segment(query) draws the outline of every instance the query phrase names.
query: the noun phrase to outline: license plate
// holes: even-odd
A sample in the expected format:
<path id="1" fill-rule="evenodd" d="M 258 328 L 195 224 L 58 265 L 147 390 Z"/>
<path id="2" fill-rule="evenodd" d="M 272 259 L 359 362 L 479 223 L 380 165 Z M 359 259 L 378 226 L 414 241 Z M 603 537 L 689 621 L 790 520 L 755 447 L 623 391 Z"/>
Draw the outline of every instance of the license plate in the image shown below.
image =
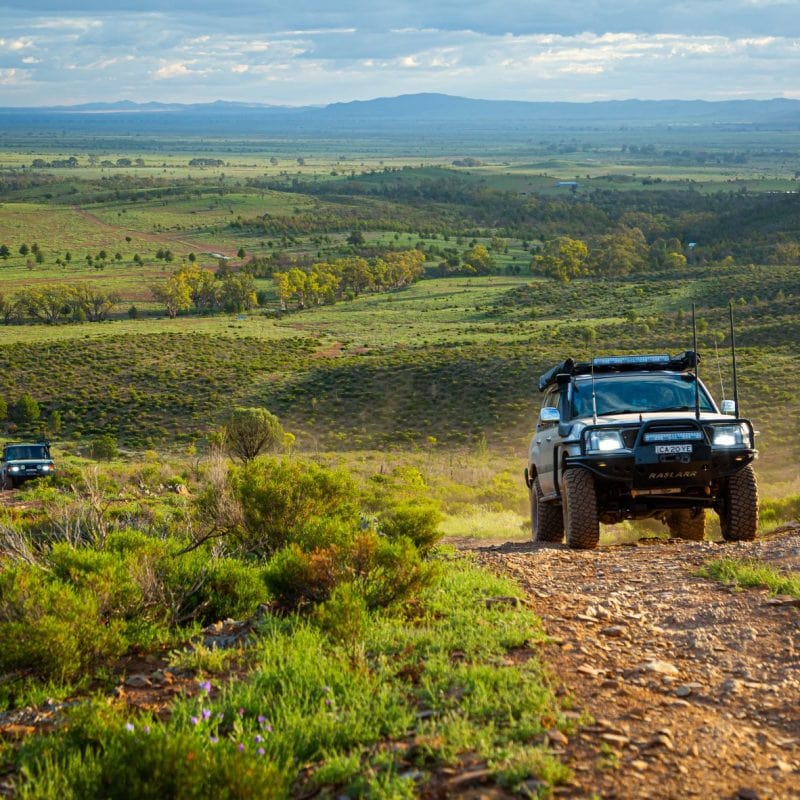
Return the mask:
<path id="1" fill-rule="evenodd" d="M 655 450 L 656 454 L 692 454 L 692 444 L 671 444 L 669 445 L 656 445 Z"/>

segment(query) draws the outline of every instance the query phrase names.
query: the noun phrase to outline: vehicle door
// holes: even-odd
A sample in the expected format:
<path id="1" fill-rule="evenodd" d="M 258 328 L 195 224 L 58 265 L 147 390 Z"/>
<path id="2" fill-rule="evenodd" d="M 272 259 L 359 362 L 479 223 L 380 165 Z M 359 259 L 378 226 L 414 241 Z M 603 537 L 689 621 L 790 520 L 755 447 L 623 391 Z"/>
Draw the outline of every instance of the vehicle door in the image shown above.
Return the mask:
<path id="1" fill-rule="evenodd" d="M 549 495 L 556 492 L 555 477 L 555 462 L 559 440 L 557 414 L 553 413 L 559 410 L 560 393 L 557 386 L 553 386 L 546 393 L 536 426 L 532 447 L 532 460 L 536 467 L 541 489 L 544 495 Z M 553 419 L 542 419 L 548 415 Z"/>

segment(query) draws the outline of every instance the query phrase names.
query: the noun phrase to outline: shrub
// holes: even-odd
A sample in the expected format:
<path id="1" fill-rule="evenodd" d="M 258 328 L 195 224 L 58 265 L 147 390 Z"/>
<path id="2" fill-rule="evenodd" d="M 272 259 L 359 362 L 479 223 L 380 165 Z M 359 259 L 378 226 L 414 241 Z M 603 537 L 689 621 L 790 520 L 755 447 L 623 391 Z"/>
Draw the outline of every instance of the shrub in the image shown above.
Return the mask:
<path id="1" fill-rule="evenodd" d="M 104 434 L 91 442 L 89 449 L 90 457 L 97 459 L 109 460 L 118 457 L 118 448 L 116 439 L 110 434 Z"/>
<path id="2" fill-rule="evenodd" d="M 437 507 L 432 503 L 409 503 L 399 504 L 387 512 L 381 517 L 381 528 L 384 533 L 391 538 L 408 537 L 422 553 L 428 552 L 442 536 L 438 529 L 442 519 L 441 515 Z"/>
<path id="3" fill-rule="evenodd" d="M 45 679 L 68 681 L 92 670 L 95 666 L 120 656 L 127 648 L 123 620 L 104 617 L 98 597 L 88 588 L 80 589 L 50 578 L 40 567 L 22 565 L 0 574 L 0 639 L 3 643 L 0 653 L 0 671 L 28 670 Z"/>
<path id="4" fill-rule="evenodd" d="M 293 610 L 324 603 L 330 599 L 339 585 L 351 584 L 369 610 L 392 608 L 401 605 L 412 599 L 433 577 L 435 573 L 433 565 L 424 563 L 420 554 L 411 541 L 405 538 L 391 541 L 370 530 L 357 532 L 346 545 L 336 544 L 305 551 L 295 542 L 277 552 L 267 566 L 265 579 L 275 599 L 284 609 Z"/>
<path id="5" fill-rule="evenodd" d="M 247 552 L 269 555 L 299 536 L 307 525 L 316 518 L 326 517 L 330 520 L 355 523 L 358 519 L 358 488 L 346 470 L 327 470 L 311 462 L 266 460 L 249 462 L 234 478 L 235 490 L 242 507 L 243 529 L 240 534 L 240 542 Z"/>

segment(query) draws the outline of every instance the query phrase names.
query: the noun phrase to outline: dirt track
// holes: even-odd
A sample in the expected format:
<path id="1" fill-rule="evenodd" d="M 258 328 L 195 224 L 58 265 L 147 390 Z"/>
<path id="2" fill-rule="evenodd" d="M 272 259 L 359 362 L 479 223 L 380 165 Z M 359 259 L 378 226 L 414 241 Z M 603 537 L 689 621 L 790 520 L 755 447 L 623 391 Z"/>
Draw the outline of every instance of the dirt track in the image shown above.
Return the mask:
<path id="1" fill-rule="evenodd" d="M 480 563 L 513 576 L 529 593 L 531 604 L 554 640 L 542 653 L 562 691 L 573 699 L 575 711 L 589 714 L 595 721 L 561 741 L 551 741 L 574 770 L 574 784 L 557 789 L 557 795 L 578 798 L 800 798 L 800 601 L 784 598 L 775 599 L 759 589 L 737 591 L 694 575 L 705 561 L 724 556 L 762 559 L 784 569 L 800 570 L 800 526 L 792 526 L 757 542 L 728 545 L 656 540 L 589 551 L 568 551 L 561 545 L 508 544 L 478 549 Z"/>

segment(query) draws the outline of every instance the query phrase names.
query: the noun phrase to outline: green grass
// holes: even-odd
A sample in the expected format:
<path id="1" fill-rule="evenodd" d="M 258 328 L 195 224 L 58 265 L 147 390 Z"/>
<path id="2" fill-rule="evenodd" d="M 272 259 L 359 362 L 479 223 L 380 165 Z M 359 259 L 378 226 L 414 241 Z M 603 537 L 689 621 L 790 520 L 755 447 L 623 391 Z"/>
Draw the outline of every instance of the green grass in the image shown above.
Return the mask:
<path id="1" fill-rule="evenodd" d="M 784 572 L 766 563 L 755 560 L 743 560 L 731 558 L 712 560 L 705 565 L 699 573 L 703 577 L 742 588 L 761 588 L 766 589 L 773 595 L 784 594 L 800 598 L 800 575 Z"/>
<path id="2" fill-rule="evenodd" d="M 27 742 L 15 757 L 21 771 L 16 796 L 42 799 L 57 791 L 63 798 L 192 797 L 289 797 L 309 791 L 377 797 L 414 797 L 443 767 L 458 765 L 462 758 L 488 765 L 496 781 L 512 788 L 531 776 L 552 785 L 566 781 L 570 773 L 539 743 L 543 731 L 566 725 L 539 662 L 529 648 L 543 636 L 538 622 L 524 607 L 486 606 L 486 597 L 518 595 L 515 586 L 447 555 L 442 562 L 442 578 L 421 597 L 423 614 L 407 621 L 376 617 L 357 642 L 338 643 L 301 619 L 267 617 L 259 627 L 249 653 L 249 672 L 236 682 L 217 681 L 191 699 L 177 701 L 168 720 L 161 721 L 100 700 L 76 707 L 67 730 Z M 508 661 L 515 651 L 523 657 Z"/>

